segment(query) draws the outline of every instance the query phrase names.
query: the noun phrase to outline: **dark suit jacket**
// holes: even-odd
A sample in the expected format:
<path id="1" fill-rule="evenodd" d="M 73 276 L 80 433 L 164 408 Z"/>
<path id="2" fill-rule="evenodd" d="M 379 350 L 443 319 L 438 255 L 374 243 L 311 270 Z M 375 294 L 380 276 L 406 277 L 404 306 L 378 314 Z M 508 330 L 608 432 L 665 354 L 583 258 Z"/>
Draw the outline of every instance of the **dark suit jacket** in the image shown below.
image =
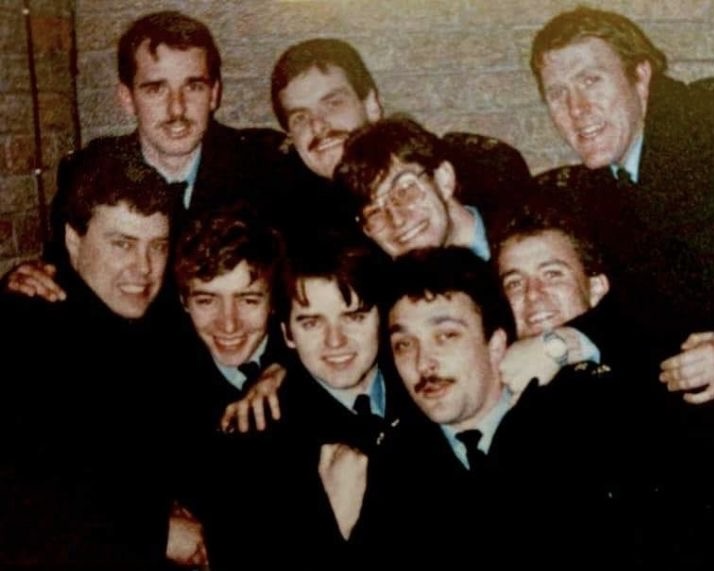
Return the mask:
<path id="1" fill-rule="evenodd" d="M 169 501 L 173 492 L 168 464 L 172 436 L 168 431 L 179 431 L 163 371 L 162 348 L 144 322 L 124 319 L 111 312 L 70 269 L 58 276 L 68 295 L 67 301 L 53 304 L 20 296 L 4 296 L 0 302 L 3 326 L 4 371 L 1 421 L 3 456 L 0 465 L 0 512 L 0 568 L 24 565 L 29 569 L 159 569 L 163 565 Z"/>

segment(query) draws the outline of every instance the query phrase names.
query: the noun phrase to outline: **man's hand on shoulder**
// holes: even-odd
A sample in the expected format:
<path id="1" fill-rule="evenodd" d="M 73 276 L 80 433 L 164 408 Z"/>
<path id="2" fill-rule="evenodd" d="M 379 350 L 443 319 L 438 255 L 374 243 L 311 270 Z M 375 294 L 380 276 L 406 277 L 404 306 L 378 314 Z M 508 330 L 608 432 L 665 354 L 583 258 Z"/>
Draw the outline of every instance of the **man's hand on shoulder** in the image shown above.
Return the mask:
<path id="1" fill-rule="evenodd" d="M 661 362 L 660 382 L 666 383 L 669 392 L 684 391 L 683 400 L 693 404 L 700 404 L 714 400 L 714 331 L 691 334 L 681 346 L 682 352 Z"/>
<path id="2" fill-rule="evenodd" d="M 227 406 L 220 422 L 221 429 L 225 432 L 232 432 L 237 428 L 240 433 L 247 433 L 250 429 L 251 410 L 255 425 L 255 428 L 259 431 L 265 430 L 267 425 L 266 420 L 265 407 L 267 403 L 272 419 L 276 421 L 280 419 L 281 414 L 278 396 L 278 391 L 284 380 L 286 373 L 285 368 L 276 363 L 263 370 L 259 378 L 242 399 Z"/>
<path id="3" fill-rule="evenodd" d="M 38 296 L 50 302 L 61 301 L 66 299 L 66 293 L 54 280 L 57 271 L 55 266 L 38 260 L 39 261 L 25 262 L 14 268 L 5 277 L 4 282 L 6 291 L 18 293 L 31 297 Z"/>

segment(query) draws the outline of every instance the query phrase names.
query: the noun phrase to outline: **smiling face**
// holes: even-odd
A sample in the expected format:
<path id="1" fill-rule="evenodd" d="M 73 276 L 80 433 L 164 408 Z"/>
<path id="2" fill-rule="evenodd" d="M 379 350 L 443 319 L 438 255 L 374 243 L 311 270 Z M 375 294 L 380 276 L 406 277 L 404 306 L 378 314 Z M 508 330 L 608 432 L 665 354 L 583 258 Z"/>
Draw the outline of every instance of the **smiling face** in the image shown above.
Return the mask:
<path id="1" fill-rule="evenodd" d="M 598 38 L 590 37 L 564 47 L 545 53 L 541 70 L 544 96 L 551 118 L 561 135 L 577 153 L 588 168 L 597 168 L 613 164 L 623 164 L 635 140 L 642 133 L 651 77 L 651 65 L 645 61 L 637 66 L 634 79 L 627 78 L 622 62 L 616 52 L 604 41 Z"/>
<path id="2" fill-rule="evenodd" d="M 381 180 L 374 190 L 372 202 L 362 210 L 363 229 L 366 235 L 373 239 L 389 256 L 396 257 L 416 248 L 444 246 L 447 242 L 451 226 L 447 203 L 453 192 L 453 171 L 449 163 L 442 163 L 431 176 L 416 164 L 407 164 L 395 160 L 386 176 Z M 376 211 L 382 220 L 376 227 L 372 227 L 370 220 Z"/>
<path id="3" fill-rule="evenodd" d="M 72 266 L 84 281 L 114 313 L 127 318 L 138 318 L 144 315 L 149 305 L 157 295 L 161 285 L 168 256 L 169 222 L 166 215 L 159 213 L 147 216 L 134 212 L 124 202 L 114 206 L 102 205 L 95 207 L 84 236 L 79 234 L 67 224 L 65 239 Z"/>
<path id="4" fill-rule="evenodd" d="M 431 299 L 413 300 L 404 296 L 394 305 L 389 313 L 390 344 L 398 372 L 413 400 L 432 421 L 461 430 L 473 427 L 498 401 L 501 395 L 501 384 L 496 370 L 505 351 L 506 337 L 502 330 L 497 330 L 489 341 L 485 338 L 480 313 L 469 296 L 461 292 L 454 292 L 447 295 L 438 295 Z"/>
<path id="5" fill-rule="evenodd" d="M 163 44 L 158 45 L 154 56 L 150 53 L 147 40 L 139 46 L 135 56 L 137 67 L 132 86 L 121 84 L 118 89 L 119 98 L 126 112 L 136 117 L 142 150 L 147 161 L 166 175 L 181 174 L 181 170 L 185 168 L 199 146 L 207 128 L 211 113 L 218 105 L 221 82 L 210 80 L 207 66 L 205 49 L 195 47 L 184 50 L 170 48 Z"/>
<path id="6" fill-rule="evenodd" d="M 518 236 L 509 239 L 502 245 L 498 261 L 498 267 L 504 291 L 508 299 L 515 317 L 518 337 L 522 338 L 541 334 L 557 327 L 584 313 L 599 302 L 609 289 L 607 278 L 602 274 L 588 277 L 572 241 L 562 232 L 555 230 L 547 230 L 534 235 L 522 237 Z"/>
<path id="7" fill-rule="evenodd" d="M 371 90 L 364 100 L 360 99 L 341 68 L 330 64 L 325 72 L 316 67 L 312 67 L 289 82 L 280 94 L 280 100 L 286 116 L 289 134 L 298 153 L 307 167 L 321 177 L 332 178 L 334 170 L 342 156 L 344 143 L 350 133 L 370 121 L 375 121 L 381 117 L 382 110 L 375 92 Z"/>
<path id="8" fill-rule="evenodd" d="M 345 390 L 355 394 L 362 393 L 376 372 L 377 365 L 379 316 L 376 306 L 369 309 L 361 307 L 357 296 L 353 293 L 349 303 L 345 302 L 335 281 L 322 278 L 304 278 L 299 283 L 308 304 L 304 305 L 293 298 L 288 324 L 283 324 L 283 330 L 288 346 L 296 350 L 302 363 L 312 376 L 335 389 Z"/>
<path id="9" fill-rule="evenodd" d="M 269 289 L 265 279 L 251 275 L 251 269 L 246 262 L 242 261 L 231 271 L 206 282 L 196 278 L 189 281 L 187 295 L 184 302 L 192 320 L 195 330 L 206 345 L 217 362 L 225 366 L 237 366 L 247 362 L 267 335 L 270 301 Z"/>

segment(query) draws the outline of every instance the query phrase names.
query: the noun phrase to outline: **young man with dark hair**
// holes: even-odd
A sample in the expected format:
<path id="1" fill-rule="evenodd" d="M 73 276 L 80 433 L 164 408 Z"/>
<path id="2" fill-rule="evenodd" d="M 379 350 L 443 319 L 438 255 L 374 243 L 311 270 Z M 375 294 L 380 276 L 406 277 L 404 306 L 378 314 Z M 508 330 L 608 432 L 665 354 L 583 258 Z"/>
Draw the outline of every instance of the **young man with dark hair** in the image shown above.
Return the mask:
<path id="1" fill-rule="evenodd" d="M 3 568 L 124 569 L 157 569 L 162 567 L 167 547 L 167 526 L 172 482 L 168 466 L 173 435 L 168 431 L 179 430 L 164 382 L 167 359 L 150 323 L 143 319 L 161 286 L 169 251 L 170 222 L 177 201 L 174 191 L 154 170 L 119 155 L 105 154 L 99 163 L 85 163 L 75 171 L 67 198 L 66 265 L 59 266 L 57 279 L 69 294 L 66 302 L 59 304 L 5 293 L 0 302 L 3 324 L 9 334 L 4 337 L 6 390 L 3 400 L 3 507 L 0 558 Z M 47 340 L 38 354 L 37 335 Z"/>
<path id="2" fill-rule="evenodd" d="M 555 200 L 592 220 L 619 289 L 622 311 L 643 328 L 660 333 L 660 346 L 652 348 L 661 358 L 679 353 L 662 363 L 662 379 L 672 391 L 684 391 L 684 400 L 700 404 L 714 397 L 713 293 L 714 203 L 709 196 L 714 180 L 714 100 L 706 89 L 676 81 L 666 75 L 667 58 L 635 23 L 618 13 L 582 7 L 554 16 L 537 34 L 532 45 L 531 66 L 549 113 L 560 134 L 582 159 L 583 165 L 556 169 L 540 176 L 541 194 L 549 192 Z"/>
<path id="3" fill-rule="evenodd" d="M 336 181 L 348 193 L 353 211 L 364 233 L 373 240 L 390 256 L 395 257 L 415 248 L 435 246 L 456 245 L 472 248 L 481 258 L 488 259 L 490 255 L 484 219 L 476 207 L 463 205 L 457 197 L 459 186 L 456 170 L 450 160 L 450 149 L 446 143 L 407 117 L 396 116 L 364 126 L 352 134 L 345 144 L 345 152 L 336 174 Z M 517 197 L 515 195 L 502 197 L 501 209 Z M 489 212 L 494 219 L 499 212 Z"/>

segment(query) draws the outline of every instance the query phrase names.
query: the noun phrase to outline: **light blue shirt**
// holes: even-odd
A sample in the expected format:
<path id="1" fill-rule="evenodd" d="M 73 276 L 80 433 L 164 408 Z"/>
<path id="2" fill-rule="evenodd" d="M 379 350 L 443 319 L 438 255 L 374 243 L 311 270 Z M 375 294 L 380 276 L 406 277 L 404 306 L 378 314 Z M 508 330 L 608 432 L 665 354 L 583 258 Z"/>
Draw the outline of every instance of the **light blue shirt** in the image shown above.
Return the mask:
<path id="1" fill-rule="evenodd" d="M 482 437 L 479 442 L 478 448 L 487 454 L 490 448 L 493 438 L 498 427 L 505 414 L 510 410 L 512 395 L 508 389 L 504 388 L 499 399 L 495 405 L 481 420 L 474 428 L 482 432 Z M 462 430 L 456 430 L 449 426 L 443 425 L 439 425 L 447 439 L 454 453 L 466 468 L 470 468 L 467 457 L 466 447 L 455 435 Z"/>
<path id="2" fill-rule="evenodd" d="M 184 206 L 187 210 L 189 208 L 200 162 L 201 156 L 201 147 L 199 147 L 197 152 L 191 163 L 184 179 L 183 180 L 188 184 L 184 192 L 183 201 Z"/>
<path id="3" fill-rule="evenodd" d="M 491 256 L 487 238 L 485 225 L 481 216 L 477 208 L 467 205 L 463 206 L 471 213 L 474 218 L 474 240 L 470 247 L 470 248 L 477 256 L 485 261 L 489 261 Z"/>
<path id="4" fill-rule="evenodd" d="M 228 382 L 240 390 L 242 390 L 247 378 L 236 366 L 227 366 L 220 363 L 214 358 L 214 362 L 221 373 Z M 260 359 L 263 355 L 266 349 L 268 340 L 268 336 L 266 335 L 249 359 L 246 360 L 245 363 L 255 362 L 256 364 L 260 364 Z"/>
<path id="5" fill-rule="evenodd" d="M 378 367 L 365 392 L 369 397 L 372 413 L 384 418 L 386 411 L 386 395 L 383 376 Z M 315 379 L 325 390 L 339 402 L 355 414 L 354 407 L 356 397 L 351 391 L 336 389 L 319 379 Z"/>
<path id="6" fill-rule="evenodd" d="M 636 139 L 631 149 L 622 165 L 614 164 L 610 165 L 610 168 L 614 176 L 617 177 L 617 172 L 620 168 L 624 168 L 629 174 L 633 182 L 637 183 L 639 179 L 639 166 L 644 138 L 642 132 Z"/>

